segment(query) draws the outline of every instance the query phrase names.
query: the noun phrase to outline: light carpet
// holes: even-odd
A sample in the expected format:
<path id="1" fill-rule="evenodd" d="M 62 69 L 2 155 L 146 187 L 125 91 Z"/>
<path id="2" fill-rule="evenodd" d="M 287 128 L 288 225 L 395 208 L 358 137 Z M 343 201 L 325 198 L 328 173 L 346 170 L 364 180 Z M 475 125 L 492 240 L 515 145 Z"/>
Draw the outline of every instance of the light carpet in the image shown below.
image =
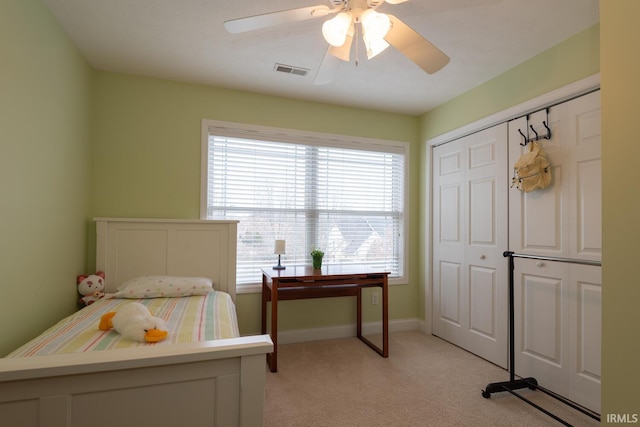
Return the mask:
<path id="1" fill-rule="evenodd" d="M 267 371 L 265 415 L 265 427 L 276 427 L 439 426 L 558 426 L 562 424 L 508 393 L 495 393 L 488 399 L 483 398 L 481 392 L 489 383 L 507 381 L 510 375 L 507 371 L 441 339 L 416 331 L 404 331 L 390 334 L 389 358 L 382 358 L 357 338 L 349 338 L 284 345 L 279 346 L 277 374 Z M 539 391 L 524 389 L 518 392 L 575 426 L 598 426 L 598 422 Z"/>

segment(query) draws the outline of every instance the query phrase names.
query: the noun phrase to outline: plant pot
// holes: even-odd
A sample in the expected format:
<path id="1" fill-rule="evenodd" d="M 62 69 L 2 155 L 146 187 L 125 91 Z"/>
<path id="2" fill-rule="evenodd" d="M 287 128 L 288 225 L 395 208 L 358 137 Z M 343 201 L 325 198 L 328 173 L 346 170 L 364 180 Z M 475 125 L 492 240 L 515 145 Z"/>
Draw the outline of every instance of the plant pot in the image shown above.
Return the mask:
<path id="1" fill-rule="evenodd" d="M 313 268 L 316 269 L 320 269 L 322 266 L 323 255 L 317 255 L 316 256 L 312 256 L 312 260 Z"/>

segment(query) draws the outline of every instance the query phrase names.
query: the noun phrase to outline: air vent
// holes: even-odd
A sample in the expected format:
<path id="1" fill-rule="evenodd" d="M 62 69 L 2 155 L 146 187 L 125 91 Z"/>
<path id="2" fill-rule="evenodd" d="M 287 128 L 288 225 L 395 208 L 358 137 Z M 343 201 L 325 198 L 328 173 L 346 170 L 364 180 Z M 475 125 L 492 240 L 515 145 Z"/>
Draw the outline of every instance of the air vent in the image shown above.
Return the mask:
<path id="1" fill-rule="evenodd" d="M 308 74 L 309 70 L 304 68 L 296 67 L 288 65 L 280 64 L 276 63 L 274 69 L 276 71 L 291 74 L 302 76 L 306 76 Z"/>

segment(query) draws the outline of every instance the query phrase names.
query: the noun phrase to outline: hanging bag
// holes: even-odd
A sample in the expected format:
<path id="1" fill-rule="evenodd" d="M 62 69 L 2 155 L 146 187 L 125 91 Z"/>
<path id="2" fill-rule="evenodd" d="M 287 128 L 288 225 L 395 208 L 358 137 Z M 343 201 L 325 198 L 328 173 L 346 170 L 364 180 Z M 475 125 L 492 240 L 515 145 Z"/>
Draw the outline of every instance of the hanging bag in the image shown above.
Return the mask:
<path id="1" fill-rule="evenodd" d="M 525 192 L 530 192 L 536 189 L 543 189 L 548 187 L 551 183 L 551 166 L 541 146 L 535 141 L 531 141 L 529 151 L 523 154 L 514 164 L 514 174 L 511 187 L 515 187 L 519 190 Z"/>

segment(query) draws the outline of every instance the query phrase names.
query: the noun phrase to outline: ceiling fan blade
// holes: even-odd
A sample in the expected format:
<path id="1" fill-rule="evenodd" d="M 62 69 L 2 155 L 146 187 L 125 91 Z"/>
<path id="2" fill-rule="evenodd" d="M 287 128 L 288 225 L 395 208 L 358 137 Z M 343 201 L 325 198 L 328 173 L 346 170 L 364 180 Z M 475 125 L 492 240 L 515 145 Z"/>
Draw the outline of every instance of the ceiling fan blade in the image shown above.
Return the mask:
<path id="1" fill-rule="evenodd" d="M 333 55 L 331 51 L 333 46 L 330 46 L 327 50 L 319 67 L 313 82 L 314 85 L 322 85 L 331 83 L 334 79 L 338 69 L 340 62 L 339 58 Z"/>
<path id="2" fill-rule="evenodd" d="M 441 69 L 450 62 L 450 58 L 439 49 L 406 24 L 393 15 L 387 14 L 391 21 L 391 28 L 384 38 L 387 42 L 403 54 L 429 74 L 433 74 Z"/>
<path id="3" fill-rule="evenodd" d="M 224 22 L 224 26 L 227 31 L 233 34 L 251 31 L 287 23 L 307 20 L 325 16 L 334 11 L 325 5 L 314 6 L 269 13 L 247 17 L 230 20 Z"/>

